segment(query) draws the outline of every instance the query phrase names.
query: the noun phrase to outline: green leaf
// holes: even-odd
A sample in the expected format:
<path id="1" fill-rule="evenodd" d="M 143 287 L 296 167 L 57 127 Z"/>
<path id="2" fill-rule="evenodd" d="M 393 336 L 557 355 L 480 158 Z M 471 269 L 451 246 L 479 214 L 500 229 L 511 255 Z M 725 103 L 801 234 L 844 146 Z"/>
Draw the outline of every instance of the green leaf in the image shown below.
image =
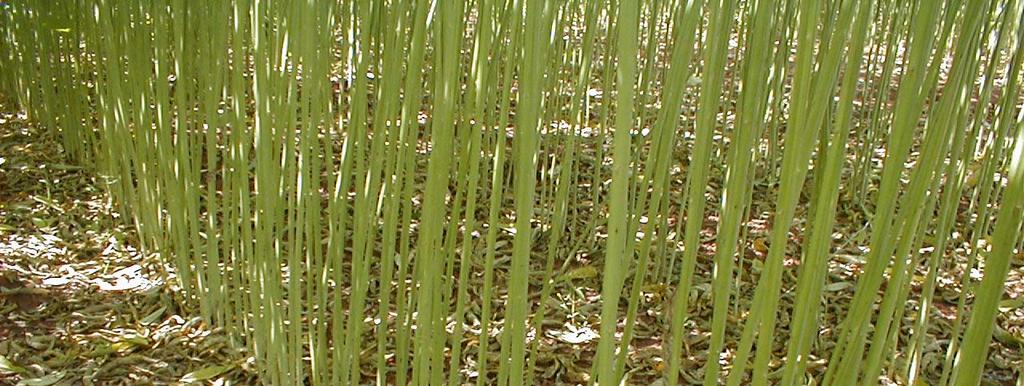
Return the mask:
<path id="1" fill-rule="evenodd" d="M 163 306 L 148 315 L 141 320 L 140 319 L 140 324 L 144 325 L 148 325 L 152 324 L 158 320 L 163 314 L 166 310 L 168 306 Z"/>
<path id="2" fill-rule="evenodd" d="M 27 369 L 16 364 L 7 358 L 6 356 L 0 355 L 0 373 L 17 373 L 19 374 L 27 372 Z"/>
<path id="3" fill-rule="evenodd" d="M 58 371 L 42 377 L 37 378 L 25 379 L 22 380 L 16 385 L 21 386 L 47 386 L 52 385 L 62 380 L 66 373 L 63 371 Z"/>
<path id="4" fill-rule="evenodd" d="M 182 377 L 179 381 L 182 383 L 194 383 L 210 379 L 218 376 L 234 368 L 234 365 L 219 365 L 217 366 L 211 366 L 189 373 Z"/>
<path id="5" fill-rule="evenodd" d="M 853 286 L 853 284 L 849 282 L 838 282 L 827 285 L 823 289 L 828 292 L 835 292 L 843 290 L 849 288 Z"/>
<path id="6" fill-rule="evenodd" d="M 1020 308 L 1024 305 L 1024 295 L 1016 298 L 1010 299 L 1005 299 L 999 302 L 998 308 L 1000 312 L 1008 312 Z"/>
<path id="7" fill-rule="evenodd" d="M 111 346 L 115 351 L 124 353 L 132 350 L 138 347 L 148 346 L 149 342 L 147 338 L 136 335 L 129 335 L 118 341 L 111 344 Z"/>
<path id="8" fill-rule="evenodd" d="M 574 269 L 562 275 L 562 280 L 590 279 L 597 276 L 599 272 L 596 267 L 590 266 L 585 266 L 578 268 Z"/>

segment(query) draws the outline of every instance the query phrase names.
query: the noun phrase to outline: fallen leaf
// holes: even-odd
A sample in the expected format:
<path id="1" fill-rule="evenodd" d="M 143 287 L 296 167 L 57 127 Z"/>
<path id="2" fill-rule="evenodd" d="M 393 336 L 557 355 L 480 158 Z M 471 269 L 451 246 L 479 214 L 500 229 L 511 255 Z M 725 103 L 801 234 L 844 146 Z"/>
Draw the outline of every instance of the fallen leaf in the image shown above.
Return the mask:
<path id="1" fill-rule="evenodd" d="M 571 325 L 567 325 L 566 330 L 562 331 L 558 330 L 554 331 L 549 331 L 547 334 L 551 337 L 566 343 L 575 344 L 580 344 L 589 342 L 597 338 L 598 334 L 592 329 L 588 327 L 577 328 L 577 327 Z"/>
<path id="2" fill-rule="evenodd" d="M 764 254 L 768 252 L 769 248 L 764 238 L 756 238 L 753 242 L 753 249 L 758 252 Z"/>
<path id="3" fill-rule="evenodd" d="M 67 284 L 71 281 L 66 278 L 54 277 L 52 278 L 47 278 L 42 281 L 42 284 L 46 286 L 62 286 Z"/>

